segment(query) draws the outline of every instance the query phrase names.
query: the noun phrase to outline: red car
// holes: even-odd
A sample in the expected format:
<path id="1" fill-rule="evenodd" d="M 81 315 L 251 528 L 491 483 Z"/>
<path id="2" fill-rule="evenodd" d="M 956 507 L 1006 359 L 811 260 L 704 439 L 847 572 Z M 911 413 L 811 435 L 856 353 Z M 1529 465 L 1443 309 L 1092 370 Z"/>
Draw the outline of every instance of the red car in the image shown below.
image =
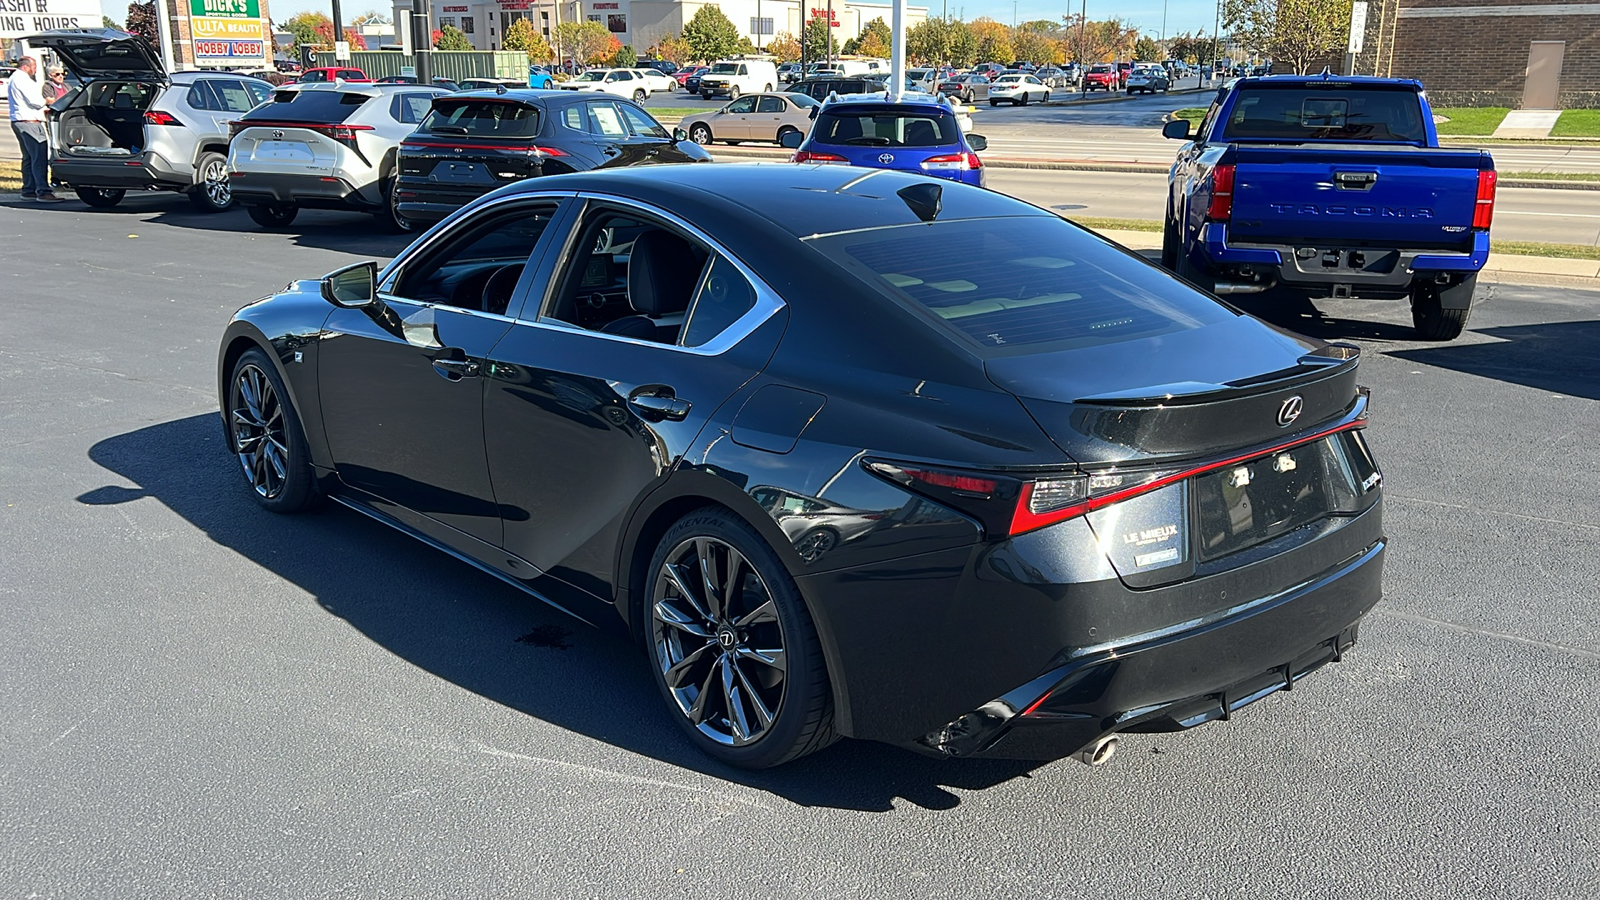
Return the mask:
<path id="1" fill-rule="evenodd" d="M 706 66 L 691 66 L 679 69 L 673 76 L 681 87 L 682 87 L 691 76 L 704 74 L 710 68 Z"/>
<path id="2" fill-rule="evenodd" d="M 1114 65 L 1107 63 L 1092 64 L 1084 78 L 1084 91 L 1089 92 L 1099 90 L 1114 92 L 1120 90 L 1121 86 L 1120 76 Z"/>
<path id="3" fill-rule="evenodd" d="M 331 82 L 337 80 L 371 83 L 372 79 L 360 69 L 348 67 L 319 67 L 305 70 L 298 78 L 298 83 Z"/>

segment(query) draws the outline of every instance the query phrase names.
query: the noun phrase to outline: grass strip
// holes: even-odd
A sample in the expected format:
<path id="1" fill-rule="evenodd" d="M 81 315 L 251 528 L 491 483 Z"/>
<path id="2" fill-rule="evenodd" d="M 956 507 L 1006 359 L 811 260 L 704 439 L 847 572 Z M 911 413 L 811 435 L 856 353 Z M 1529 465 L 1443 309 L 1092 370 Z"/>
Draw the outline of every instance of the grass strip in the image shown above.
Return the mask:
<path id="1" fill-rule="evenodd" d="M 1176 110 L 1171 114 L 1174 119 L 1185 119 L 1196 125 L 1202 121 L 1206 113 L 1206 108 L 1198 107 L 1192 107 Z"/>
<path id="2" fill-rule="evenodd" d="M 22 182 L 20 166 L 20 161 L 5 160 L 0 162 L 0 193 L 19 193 L 22 188 Z"/>
<path id="3" fill-rule="evenodd" d="M 1499 174 L 1499 179 L 1512 179 L 1595 182 L 1600 181 L 1600 173 L 1541 172 L 1503 172 Z"/>
<path id="4" fill-rule="evenodd" d="M 1586 109 L 1570 109 L 1563 112 L 1550 133 L 1552 137 L 1600 137 L 1600 110 Z"/>
<path id="5" fill-rule="evenodd" d="M 1127 219 L 1090 216 L 1079 216 L 1069 214 L 1065 217 L 1082 226 L 1099 231 L 1108 230 L 1114 230 L 1148 232 L 1161 232 L 1163 228 L 1162 222 L 1155 220 Z"/>
<path id="6" fill-rule="evenodd" d="M 1492 135 L 1509 112 L 1508 108 L 1491 107 L 1485 108 L 1436 108 L 1432 112 L 1450 120 L 1436 124 L 1437 132 L 1442 135 L 1462 135 L 1485 136 Z"/>
<path id="7" fill-rule="evenodd" d="M 1497 241 L 1491 241 L 1491 252 L 1497 254 L 1600 261 L 1600 247 L 1585 245 L 1557 244 L 1538 242 L 1510 241 Z"/>

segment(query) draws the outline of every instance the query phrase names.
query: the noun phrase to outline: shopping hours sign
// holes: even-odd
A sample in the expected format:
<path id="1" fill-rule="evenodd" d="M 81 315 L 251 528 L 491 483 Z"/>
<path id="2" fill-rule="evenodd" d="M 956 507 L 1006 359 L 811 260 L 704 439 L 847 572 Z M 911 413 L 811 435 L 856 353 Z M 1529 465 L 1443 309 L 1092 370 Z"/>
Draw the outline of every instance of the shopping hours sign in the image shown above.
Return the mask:
<path id="1" fill-rule="evenodd" d="M 56 29 L 87 28 L 99 28 L 102 24 L 102 14 L 98 0 L 0 0 L 0 42 L 7 42 L 11 39 Z"/>

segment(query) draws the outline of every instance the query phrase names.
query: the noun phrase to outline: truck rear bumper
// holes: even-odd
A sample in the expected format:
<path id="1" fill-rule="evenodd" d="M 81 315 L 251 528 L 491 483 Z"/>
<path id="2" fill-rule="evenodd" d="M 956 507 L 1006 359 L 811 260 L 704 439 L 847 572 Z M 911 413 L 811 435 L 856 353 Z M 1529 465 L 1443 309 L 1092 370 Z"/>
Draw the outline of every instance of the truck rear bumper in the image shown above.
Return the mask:
<path id="1" fill-rule="evenodd" d="M 1465 252 L 1431 249 L 1389 248 L 1331 243 L 1307 246 L 1235 242 L 1230 240 L 1227 223 L 1215 222 L 1204 225 L 1198 253 L 1206 259 L 1205 269 L 1221 277 L 1244 275 L 1269 279 L 1284 286 L 1325 287 L 1337 285 L 1348 286 L 1347 295 L 1395 293 L 1404 294 L 1419 276 L 1430 279 L 1440 276 L 1461 278 L 1479 272 L 1487 262 L 1490 244 L 1488 231 L 1475 231 L 1472 236 L 1472 250 Z"/>

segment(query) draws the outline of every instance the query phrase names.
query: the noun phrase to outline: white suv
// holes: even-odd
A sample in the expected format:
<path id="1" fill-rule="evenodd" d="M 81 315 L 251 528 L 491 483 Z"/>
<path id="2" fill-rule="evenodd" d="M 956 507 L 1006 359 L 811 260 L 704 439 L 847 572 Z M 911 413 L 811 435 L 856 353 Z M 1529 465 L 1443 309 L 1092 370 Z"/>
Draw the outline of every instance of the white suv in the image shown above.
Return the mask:
<path id="1" fill-rule="evenodd" d="M 82 88 L 52 108 L 50 119 L 53 177 L 70 185 L 80 199 L 92 207 L 109 208 L 121 202 L 127 191 L 163 190 L 186 193 L 197 209 L 218 213 L 233 204 L 226 158 L 230 121 L 269 98 L 273 86 L 254 77 L 222 72 L 188 72 L 169 77 L 155 51 L 142 38 L 108 29 L 47 32 L 26 38 L 30 46 L 51 49 L 84 83 Z"/>
<path id="2" fill-rule="evenodd" d="M 557 89 L 568 91 L 601 92 L 630 99 L 638 103 L 644 102 L 651 92 L 650 84 L 641 73 L 630 69 L 596 69 L 584 73 L 571 80 L 556 84 Z"/>
<path id="3" fill-rule="evenodd" d="M 408 229 L 393 217 L 387 195 L 393 186 L 399 145 L 430 112 L 434 98 L 450 93 L 442 88 L 418 85 L 345 82 L 282 86 L 274 92 L 272 100 L 237 120 L 228 158 L 235 198 L 258 224 L 271 228 L 289 226 L 301 207 L 369 211 L 399 232 Z"/>
<path id="4" fill-rule="evenodd" d="M 717 62 L 700 78 L 699 89 L 703 99 L 709 99 L 720 94 L 736 99 L 745 93 L 772 92 L 779 81 L 775 64 L 771 60 L 743 59 Z"/>

